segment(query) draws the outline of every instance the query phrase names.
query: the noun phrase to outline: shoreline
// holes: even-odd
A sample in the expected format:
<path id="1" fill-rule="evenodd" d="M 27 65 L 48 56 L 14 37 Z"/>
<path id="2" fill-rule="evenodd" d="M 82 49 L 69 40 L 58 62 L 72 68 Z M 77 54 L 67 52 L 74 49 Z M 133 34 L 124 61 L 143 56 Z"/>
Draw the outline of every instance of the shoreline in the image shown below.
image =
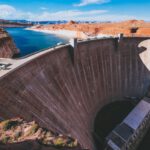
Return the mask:
<path id="1" fill-rule="evenodd" d="M 25 28 L 25 30 L 31 30 L 36 32 L 40 32 L 52 34 L 61 36 L 69 38 L 75 38 L 76 36 L 76 31 L 64 30 L 49 30 L 41 29 L 29 28 Z"/>
<path id="2" fill-rule="evenodd" d="M 39 29 L 31 28 L 25 28 L 25 30 L 31 30 L 36 32 L 40 32 L 52 34 L 65 37 L 70 38 L 76 38 L 83 39 L 87 39 L 92 38 L 90 39 L 95 38 L 104 38 L 111 37 L 115 37 L 114 35 L 104 34 L 100 34 L 93 36 L 88 35 L 88 33 L 84 33 L 80 31 L 63 30 L 62 29 L 56 30 Z"/>

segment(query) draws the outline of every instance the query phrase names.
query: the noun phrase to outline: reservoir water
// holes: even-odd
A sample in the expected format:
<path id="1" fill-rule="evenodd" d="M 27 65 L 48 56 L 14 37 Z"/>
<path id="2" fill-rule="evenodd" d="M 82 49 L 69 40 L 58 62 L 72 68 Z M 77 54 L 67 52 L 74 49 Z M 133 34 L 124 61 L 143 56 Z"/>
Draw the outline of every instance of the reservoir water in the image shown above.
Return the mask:
<path id="1" fill-rule="evenodd" d="M 19 53 L 18 57 L 22 57 L 33 53 L 41 50 L 44 49 L 58 45 L 56 44 L 61 42 L 65 44 L 69 42 L 69 38 L 63 37 L 58 36 L 47 33 L 39 32 L 28 30 L 27 30 L 24 28 L 6 28 L 6 31 L 10 34 L 14 41 L 16 45 L 20 50 L 20 55 Z"/>

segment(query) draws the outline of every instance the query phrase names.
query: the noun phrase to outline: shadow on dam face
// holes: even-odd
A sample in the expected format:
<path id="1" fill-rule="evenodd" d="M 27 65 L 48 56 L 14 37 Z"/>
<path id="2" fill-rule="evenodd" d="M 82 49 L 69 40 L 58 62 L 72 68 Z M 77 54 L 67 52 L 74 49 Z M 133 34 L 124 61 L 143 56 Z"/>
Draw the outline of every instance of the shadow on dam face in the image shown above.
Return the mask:
<path id="1" fill-rule="evenodd" d="M 95 140 L 95 143 L 97 147 L 97 149 L 104 149 L 105 147 L 105 142 L 106 138 L 109 134 L 116 126 L 122 122 L 125 117 L 129 114 L 134 107 L 135 105 L 132 101 L 134 100 L 124 100 L 122 101 L 117 101 L 109 104 L 103 107 L 97 114 L 96 119 L 95 117 L 94 127 L 94 131 L 93 136 Z"/>
<path id="2" fill-rule="evenodd" d="M 84 149 L 94 150 L 96 148 L 93 136 L 95 119 L 99 111 L 105 106 L 117 100 L 121 100 L 125 97 L 143 97 L 145 94 L 150 84 L 150 40 L 147 38 L 141 38 L 136 37 L 132 38 L 123 38 L 118 44 L 118 39 L 114 38 L 106 39 L 99 39 L 88 41 L 78 43 L 77 47 L 73 52 L 71 46 L 68 45 L 56 48 L 55 50 L 50 50 L 43 54 L 37 56 L 14 69 L 9 71 L 8 73 L 0 78 L 0 107 L 1 105 L 0 114 L 1 120 L 19 116 L 28 121 L 34 120 L 44 127 L 66 135 L 71 135 L 72 137 L 77 139 Z M 122 116 L 123 117 L 129 112 L 129 107 Z M 35 150 L 32 146 L 30 149 Z M 120 113 L 123 113 L 119 108 Z M 12 145 L 12 150 L 13 150 L 13 143 Z"/>

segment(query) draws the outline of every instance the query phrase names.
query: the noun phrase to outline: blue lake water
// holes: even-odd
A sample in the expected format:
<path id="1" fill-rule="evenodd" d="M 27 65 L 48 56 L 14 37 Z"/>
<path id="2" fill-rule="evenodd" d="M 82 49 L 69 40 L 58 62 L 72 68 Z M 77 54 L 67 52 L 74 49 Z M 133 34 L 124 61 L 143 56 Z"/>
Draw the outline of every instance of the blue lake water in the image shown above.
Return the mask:
<path id="1" fill-rule="evenodd" d="M 18 57 L 21 57 L 26 55 L 31 54 L 37 51 L 41 51 L 40 50 L 55 46 L 60 42 L 64 43 L 68 43 L 69 42 L 69 38 L 56 36 L 56 35 L 49 34 L 47 33 L 37 32 L 29 30 L 25 30 L 25 28 L 6 28 L 6 31 L 10 34 L 14 41 L 17 47 L 20 49 L 20 53 Z"/>

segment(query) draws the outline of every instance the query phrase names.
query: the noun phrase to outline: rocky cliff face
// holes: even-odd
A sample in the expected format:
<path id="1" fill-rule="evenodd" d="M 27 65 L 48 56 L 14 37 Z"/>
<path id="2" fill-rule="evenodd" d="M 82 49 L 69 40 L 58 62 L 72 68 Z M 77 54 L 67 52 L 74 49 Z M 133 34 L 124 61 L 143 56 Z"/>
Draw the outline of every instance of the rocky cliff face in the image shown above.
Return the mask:
<path id="1" fill-rule="evenodd" d="M 8 34 L 7 32 L 0 28 L 0 58 L 12 58 L 14 55 L 19 53 L 19 51 L 15 45 L 12 39 Z"/>
<path id="2" fill-rule="evenodd" d="M 38 150 L 42 148 L 44 150 L 50 150 L 50 149 L 54 150 L 61 149 L 59 148 L 66 150 L 77 150 L 81 149 L 79 144 L 77 140 L 72 138 L 72 137 L 61 134 L 48 130 L 45 128 L 41 128 L 35 121 L 29 122 L 26 121 L 21 118 L 12 118 L 14 119 L 5 120 L 1 122 L 0 123 L 0 149 L 8 149 L 10 150 L 10 148 L 15 150 L 18 149 L 17 146 L 15 149 L 15 145 L 20 145 L 19 148 L 26 147 L 26 149 L 30 149 L 29 148 L 34 150 Z M 33 148 L 32 146 L 32 144 L 36 145 Z M 10 147 L 8 146 L 11 145 Z M 36 149 L 34 148 L 35 147 L 36 147 Z"/>

